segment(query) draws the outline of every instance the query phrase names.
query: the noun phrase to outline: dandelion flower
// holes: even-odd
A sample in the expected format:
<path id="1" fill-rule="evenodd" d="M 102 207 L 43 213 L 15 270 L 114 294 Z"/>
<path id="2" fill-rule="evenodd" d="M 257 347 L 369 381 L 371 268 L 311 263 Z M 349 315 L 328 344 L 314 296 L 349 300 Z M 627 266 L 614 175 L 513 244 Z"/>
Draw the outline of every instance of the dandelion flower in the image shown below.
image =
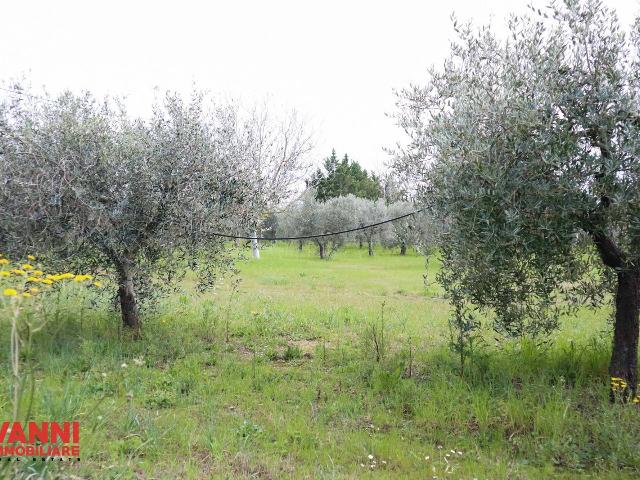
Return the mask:
<path id="1" fill-rule="evenodd" d="M 22 269 L 27 270 L 34 270 L 34 267 L 31 265 L 26 263 L 22 265 Z"/>
<path id="2" fill-rule="evenodd" d="M 24 292 L 22 295 L 23 297 L 28 298 L 32 296 L 31 293 L 27 292 Z"/>
<path id="3" fill-rule="evenodd" d="M 10 276 L 10 272 L 6 271 L 0 271 L 0 276 L 4 277 L 8 277 Z"/>
<path id="4" fill-rule="evenodd" d="M 45 285 L 49 285 L 53 284 L 53 280 L 49 279 L 44 279 L 40 281 L 42 282 L 40 283 L 44 283 Z"/>
<path id="5" fill-rule="evenodd" d="M 10 263 L 8 259 L 4 258 L 0 258 L 0 265 L 6 265 Z"/>
<path id="6" fill-rule="evenodd" d="M 32 255 L 28 255 L 27 258 L 27 259 L 31 261 L 35 261 L 36 259 L 36 257 Z"/>
<path id="7" fill-rule="evenodd" d="M 94 281 L 93 284 L 94 286 L 99 288 L 103 286 L 102 282 L 98 281 Z"/>
<path id="8" fill-rule="evenodd" d="M 37 283 L 41 282 L 41 279 L 36 277 L 31 276 L 27 278 L 27 282 L 30 282 Z"/>
<path id="9" fill-rule="evenodd" d="M 33 287 L 29 289 L 29 292 L 32 294 L 36 294 L 40 292 L 40 289 L 36 287 Z"/>
<path id="10" fill-rule="evenodd" d="M 15 275 L 19 275 L 23 276 L 27 274 L 26 273 L 24 270 L 18 269 L 14 269 L 10 271 L 12 272 L 10 273 L 14 273 Z"/>
<path id="11" fill-rule="evenodd" d="M 31 273 L 36 276 L 40 276 L 44 274 L 44 272 L 40 270 L 35 270 Z"/>
<path id="12" fill-rule="evenodd" d="M 6 296 L 14 296 L 18 295 L 18 291 L 12 288 L 6 288 L 5 290 L 4 288 L 3 294 Z"/>

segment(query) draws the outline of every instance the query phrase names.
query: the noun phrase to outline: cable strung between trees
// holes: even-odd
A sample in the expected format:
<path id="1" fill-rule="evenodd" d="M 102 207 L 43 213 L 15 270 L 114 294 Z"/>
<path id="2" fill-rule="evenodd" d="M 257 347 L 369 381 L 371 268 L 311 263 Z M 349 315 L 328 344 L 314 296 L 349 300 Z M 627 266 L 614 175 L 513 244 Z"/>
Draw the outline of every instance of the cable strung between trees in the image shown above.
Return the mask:
<path id="1" fill-rule="evenodd" d="M 379 222 L 359 227 L 340 231 L 319 234 L 291 237 L 271 237 L 243 236 L 220 233 L 213 233 L 213 235 L 226 238 L 234 239 L 251 240 L 274 241 L 280 241 L 299 240 L 326 237 L 336 235 L 344 234 L 375 227 L 381 225 L 399 220 L 419 213 L 426 209 L 421 209 L 396 217 Z"/>

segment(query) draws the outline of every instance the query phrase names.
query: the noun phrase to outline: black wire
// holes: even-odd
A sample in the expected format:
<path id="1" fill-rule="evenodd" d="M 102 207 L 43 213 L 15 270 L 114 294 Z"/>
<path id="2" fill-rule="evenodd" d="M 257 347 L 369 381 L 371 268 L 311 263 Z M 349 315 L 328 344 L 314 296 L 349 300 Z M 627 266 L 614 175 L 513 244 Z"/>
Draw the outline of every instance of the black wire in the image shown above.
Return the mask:
<path id="1" fill-rule="evenodd" d="M 425 209 L 420 209 L 391 219 L 355 228 L 339 231 L 320 234 L 302 236 L 292 237 L 273 237 L 239 236 L 220 233 L 213 233 L 213 235 L 232 239 L 255 240 L 274 241 L 299 240 L 317 238 L 349 233 L 374 227 L 402 219 L 418 213 Z"/>

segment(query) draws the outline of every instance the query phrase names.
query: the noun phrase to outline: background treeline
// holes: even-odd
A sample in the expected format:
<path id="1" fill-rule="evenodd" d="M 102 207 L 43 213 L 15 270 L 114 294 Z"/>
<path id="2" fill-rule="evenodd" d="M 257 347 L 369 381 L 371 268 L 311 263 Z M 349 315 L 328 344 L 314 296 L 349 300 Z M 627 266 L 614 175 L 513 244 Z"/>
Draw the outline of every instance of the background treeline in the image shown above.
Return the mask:
<path id="1" fill-rule="evenodd" d="M 397 178 L 390 174 L 379 176 L 370 173 L 346 155 L 340 161 L 334 149 L 331 154 L 324 162 L 324 169 L 318 169 L 306 183 L 307 188 L 300 197 L 293 201 L 282 211 L 269 217 L 263 226 L 266 236 L 288 237 L 309 236 L 354 229 L 408 214 L 420 209 L 409 200 L 406 192 Z M 346 243 L 356 243 L 362 248 L 366 247 L 370 256 L 374 255 L 376 246 L 398 249 L 401 255 L 406 254 L 408 248 L 413 247 L 424 254 L 428 249 L 434 229 L 423 211 L 396 221 L 353 232 L 310 239 L 296 240 L 301 249 L 306 242 L 316 246 L 320 258 L 325 259 Z"/>

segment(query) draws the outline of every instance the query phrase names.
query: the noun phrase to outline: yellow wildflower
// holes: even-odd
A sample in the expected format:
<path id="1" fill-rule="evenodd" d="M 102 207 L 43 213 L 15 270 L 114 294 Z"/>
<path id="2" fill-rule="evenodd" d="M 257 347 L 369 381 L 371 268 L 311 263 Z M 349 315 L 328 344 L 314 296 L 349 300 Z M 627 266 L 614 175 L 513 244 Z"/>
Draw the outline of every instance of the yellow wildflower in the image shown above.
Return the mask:
<path id="1" fill-rule="evenodd" d="M 12 269 L 11 272 L 17 275 L 26 275 L 26 272 L 24 270 L 18 269 Z"/>
<path id="2" fill-rule="evenodd" d="M 31 294 L 29 292 L 25 292 L 21 295 L 26 298 L 32 297 L 31 296 Z"/>
<path id="3" fill-rule="evenodd" d="M 8 277 L 10 276 L 10 272 L 6 271 L 0 271 L 0 276 L 4 277 Z"/>
<path id="4" fill-rule="evenodd" d="M 5 288 L 3 294 L 6 296 L 15 296 L 18 294 L 17 290 L 11 288 L 7 288 L 6 290 Z"/>
<path id="5" fill-rule="evenodd" d="M 31 276 L 27 278 L 27 282 L 39 283 L 43 280 L 37 277 L 36 277 Z"/>
<path id="6" fill-rule="evenodd" d="M 102 282 L 98 281 L 94 281 L 93 284 L 94 286 L 99 288 L 103 286 Z"/>
<path id="7" fill-rule="evenodd" d="M 82 275 L 78 274 L 80 275 L 76 275 L 74 279 L 75 282 L 82 282 L 86 280 L 91 280 L 92 276 L 90 275 Z"/>
<path id="8" fill-rule="evenodd" d="M 50 285 L 53 284 L 53 280 L 47 278 L 47 279 L 42 280 L 41 282 L 46 285 Z"/>
<path id="9" fill-rule="evenodd" d="M 617 391 L 623 392 L 627 387 L 628 385 L 625 379 L 618 377 L 611 377 L 611 388 L 614 392 Z"/>
<path id="10" fill-rule="evenodd" d="M 44 274 L 44 272 L 40 270 L 35 270 L 31 273 L 36 276 L 40 276 Z"/>
<path id="11" fill-rule="evenodd" d="M 0 265 L 6 265 L 10 263 L 8 259 L 4 258 L 0 258 Z"/>
<path id="12" fill-rule="evenodd" d="M 34 267 L 32 265 L 28 264 L 23 264 L 22 267 L 22 269 L 27 270 L 34 270 Z"/>
<path id="13" fill-rule="evenodd" d="M 59 279 L 67 279 L 74 278 L 75 276 L 74 274 L 70 273 L 64 273 L 60 275 L 57 275 L 61 278 Z"/>
<path id="14" fill-rule="evenodd" d="M 32 294 L 36 294 L 40 292 L 40 289 L 36 287 L 33 287 L 29 289 L 29 292 Z"/>
<path id="15" fill-rule="evenodd" d="M 32 255 L 28 255 L 27 258 L 27 259 L 31 261 L 35 261 L 36 259 L 36 257 Z"/>

